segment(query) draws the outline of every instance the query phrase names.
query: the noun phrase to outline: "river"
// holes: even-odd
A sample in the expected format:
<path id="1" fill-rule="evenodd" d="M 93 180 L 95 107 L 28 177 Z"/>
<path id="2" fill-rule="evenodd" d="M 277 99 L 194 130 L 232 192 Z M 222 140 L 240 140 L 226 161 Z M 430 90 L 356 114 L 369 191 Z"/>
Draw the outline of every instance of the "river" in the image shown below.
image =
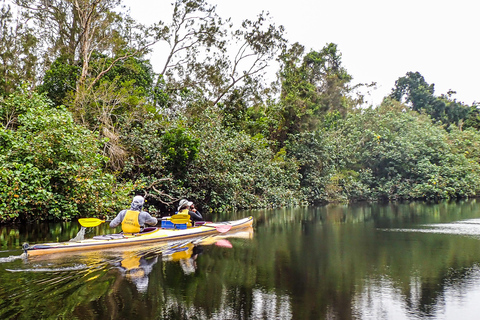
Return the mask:
<path id="1" fill-rule="evenodd" d="M 457 201 L 459 202 L 333 205 L 311 208 L 293 208 L 236 212 L 207 217 L 213 221 L 238 219 L 250 215 L 255 217 L 254 228 L 215 237 L 114 250 L 59 255 L 51 257 L 23 257 L 21 247 L 25 241 L 31 244 L 49 241 L 67 241 L 75 237 L 80 228 L 77 222 L 39 223 L 22 226 L 0 226 L 0 319 L 316 319 L 478 319 L 480 312 L 480 200 Z M 104 224 L 87 230 L 86 237 L 113 231 Z"/>

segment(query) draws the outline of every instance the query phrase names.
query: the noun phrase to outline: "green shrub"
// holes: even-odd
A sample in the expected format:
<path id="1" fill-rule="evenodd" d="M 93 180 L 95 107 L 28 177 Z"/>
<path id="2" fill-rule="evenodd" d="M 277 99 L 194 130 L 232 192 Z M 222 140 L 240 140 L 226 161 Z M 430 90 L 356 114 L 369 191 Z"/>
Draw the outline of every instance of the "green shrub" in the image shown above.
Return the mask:
<path id="1" fill-rule="evenodd" d="M 2 160 L 0 164 L 0 219 L 6 221 L 18 219 L 35 219 L 56 218 L 67 219 L 77 216 L 112 214 L 120 209 L 121 205 L 128 202 L 127 198 L 133 186 L 129 183 L 119 187 L 114 176 L 102 170 L 107 159 L 99 154 L 99 144 L 94 134 L 87 129 L 74 123 L 71 114 L 62 107 L 53 109 L 46 99 L 35 93 L 29 95 L 19 92 L 6 101 L 6 105 L 18 111 L 18 127 L 14 130 L 7 130 L 2 133 L 0 140 L 0 155 Z"/>
<path id="2" fill-rule="evenodd" d="M 290 152 L 299 160 L 302 177 L 302 190 L 310 202 L 391 199 L 443 199 L 474 196 L 480 191 L 479 160 L 475 146 L 479 145 L 480 141 L 472 131 L 464 132 L 454 128 L 447 132 L 441 125 L 433 124 L 429 117 L 407 109 L 399 103 L 387 101 L 378 108 L 369 108 L 350 114 L 336 126 L 327 130 L 319 130 L 316 134 L 306 133 L 294 137 Z"/>
<path id="3" fill-rule="evenodd" d="M 141 180 L 149 197 L 172 209 L 178 199 L 185 197 L 202 204 L 204 208 L 221 209 L 278 206 L 300 203 L 297 167 L 295 162 L 290 161 L 284 153 L 275 154 L 269 146 L 269 141 L 259 135 L 253 137 L 245 133 L 226 128 L 214 121 L 199 121 L 186 129 L 184 122 L 166 123 L 154 121 L 144 123 L 143 127 L 132 129 L 129 133 L 124 135 L 125 144 L 129 146 L 132 156 L 124 169 L 124 177 L 133 180 Z"/>

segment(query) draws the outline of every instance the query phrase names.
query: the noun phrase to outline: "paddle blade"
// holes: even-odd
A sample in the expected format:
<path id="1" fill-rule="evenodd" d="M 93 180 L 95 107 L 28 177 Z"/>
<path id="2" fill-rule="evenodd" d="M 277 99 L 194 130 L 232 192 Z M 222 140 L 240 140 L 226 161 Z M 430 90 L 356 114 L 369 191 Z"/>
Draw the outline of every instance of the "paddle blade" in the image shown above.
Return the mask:
<path id="1" fill-rule="evenodd" d="M 233 248 L 233 246 L 230 241 L 229 241 L 225 239 L 222 239 L 215 242 L 216 247 L 217 246 L 227 248 Z"/>
<path id="2" fill-rule="evenodd" d="M 79 222 L 81 226 L 86 227 L 95 227 L 105 222 L 105 220 L 103 220 L 95 218 L 81 218 L 77 220 Z"/>
<path id="3" fill-rule="evenodd" d="M 223 233 L 227 232 L 233 227 L 230 225 L 217 225 L 219 226 L 214 226 L 218 232 Z"/>

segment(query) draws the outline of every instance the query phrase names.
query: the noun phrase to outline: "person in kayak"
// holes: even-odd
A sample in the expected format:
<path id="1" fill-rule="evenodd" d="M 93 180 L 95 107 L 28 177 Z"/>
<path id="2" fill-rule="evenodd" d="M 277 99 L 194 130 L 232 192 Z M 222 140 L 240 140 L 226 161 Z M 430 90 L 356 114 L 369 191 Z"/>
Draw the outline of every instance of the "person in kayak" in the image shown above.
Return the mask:
<path id="1" fill-rule="evenodd" d="M 194 212 L 197 216 L 201 217 L 201 220 L 196 220 L 199 221 L 203 221 L 203 217 L 201 213 L 196 209 L 194 204 L 192 203 L 189 209 L 189 212 Z"/>
<path id="2" fill-rule="evenodd" d="M 130 209 L 125 209 L 119 212 L 119 213 L 110 223 L 110 227 L 114 228 L 121 224 L 122 224 L 122 231 L 125 233 L 137 233 L 142 231 L 146 224 L 153 226 L 157 225 L 157 219 L 153 217 L 147 212 L 142 210 L 144 203 L 144 198 L 141 196 L 135 196 L 132 201 Z"/>
<path id="3" fill-rule="evenodd" d="M 179 201 L 178 214 L 189 214 L 190 218 L 193 222 L 198 221 L 203 221 L 203 217 L 195 208 L 193 204 L 193 202 L 187 200 L 187 199 L 183 199 Z M 192 208 L 193 205 L 193 210 Z"/>

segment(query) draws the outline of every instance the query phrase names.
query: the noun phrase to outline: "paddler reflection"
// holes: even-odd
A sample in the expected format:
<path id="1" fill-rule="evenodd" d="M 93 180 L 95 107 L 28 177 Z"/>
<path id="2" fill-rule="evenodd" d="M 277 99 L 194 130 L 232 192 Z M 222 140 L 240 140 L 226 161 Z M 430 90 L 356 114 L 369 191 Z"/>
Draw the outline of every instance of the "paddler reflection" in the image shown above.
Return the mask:
<path id="1" fill-rule="evenodd" d="M 139 293 L 146 293 L 148 288 L 149 280 L 149 276 L 153 269 L 154 265 L 158 262 L 159 254 L 161 254 L 163 261 L 177 261 L 186 275 L 194 273 L 196 269 L 196 260 L 199 254 L 203 253 L 203 249 L 199 244 L 189 243 L 176 244 L 166 247 L 162 246 L 160 250 L 153 248 L 151 252 L 141 254 L 129 251 L 130 252 L 123 252 L 122 255 L 121 260 L 115 264 L 119 270 L 121 270 L 126 279 L 135 284 L 135 285 Z"/>
<path id="2" fill-rule="evenodd" d="M 144 293 L 148 290 L 149 276 L 158 260 L 160 253 L 163 261 L 169 261 L 178 262 L 186 276 L 195 273 L 197 269 L 197 259 L 204 251 L 203 246 L 214 245 L 226 248 L 232 248 L 233 246 L 227 238 L 236 238 L 251 239 L 253 236 L 253 228 L 250 227 L 236 232 L 204 237 L 188 241 L 152 246 L 142 246 L 142 252 L 135 252 L 129 251 L 123 252 L 121 258 L 116 265 L 122 272 L 126 278 L 134 284 L 139 292 Z"/>
<path id="3" fill-rule="evenodd" d="M 167 250 L 162 253 L 162 260 L 167 261 L 178 261 L 184 273 L 187 275 L 194 273 L 197 268 L 197 264 L 196 261 L 198 257 L 203 251 L 203 249 L 201 245 L 190 242 L 181 246 L 173 247 Z"/>
<path id="4" fill-rule="evenodd" d="M 134 283 L 137 289 L 141 293 L 145 293 L 148 288 L 149 279 L 149 275 L 152 271 L 154 266 L 158 261 L 158 255 L 156 254 L 138 255 L 131 252 L 123 252 L 123 259 L 116 265 L 123 273 L 126 278 L 133 283 Z"/>
<path id="5" fill-rule="evenodd" d="M 194 273 L 197 268 L 197 258 L 203 251 L 203 246 L 213 245 L 226 248 L 233 248 L 233 246 L 227 238 L 236 238 L 251 239 L 253 236 L 253 228 L 249 227 L 236 232 L 204 237 L 195 240 L 190 242 L 174 246 L 162 252 L 162 261 L 178 261 L 184 273 L 187 275 Z"/>

